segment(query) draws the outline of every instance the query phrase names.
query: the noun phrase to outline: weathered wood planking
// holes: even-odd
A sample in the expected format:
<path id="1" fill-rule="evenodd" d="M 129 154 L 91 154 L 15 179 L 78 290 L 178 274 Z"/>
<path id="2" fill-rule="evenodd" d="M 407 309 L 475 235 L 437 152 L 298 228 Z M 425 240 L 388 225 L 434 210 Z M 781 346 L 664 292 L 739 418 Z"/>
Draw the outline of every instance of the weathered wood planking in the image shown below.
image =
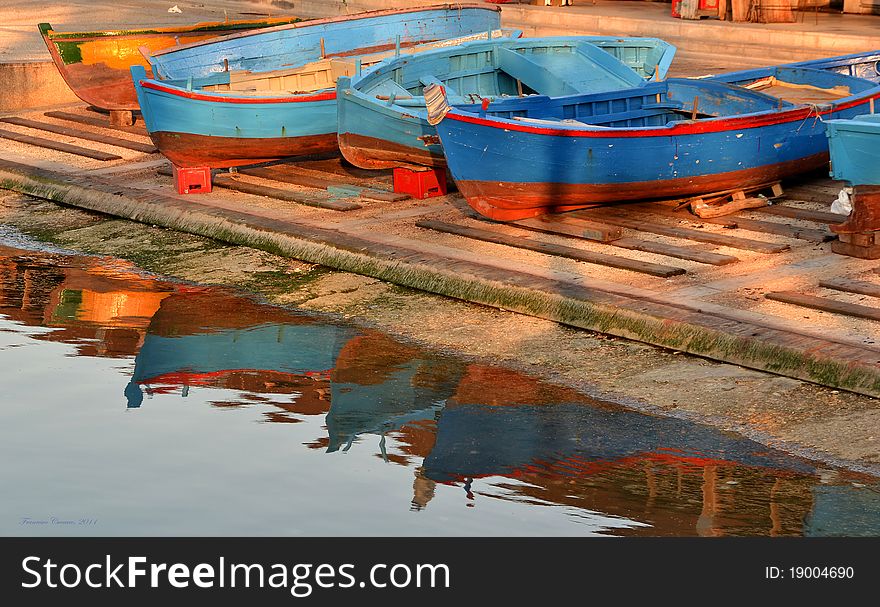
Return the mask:
<path id="1" fill-rule="evenodd" d="M 102 161 L 120 160 L 122 157 L 115 154 L 108 153 L 42 138 L 25 135 L 16 132 L 0 129 L 0 137 L 18 142 L 63 152 Z"/>
<path id="2" fill-rule="evenodd" d="M 880 297 L 880 285 L 868 282 L 842 278 L 835 278 L 833 279 L 823 280 L 819 282 L 819 286 L 830 289 L 864 295 L 875 297 Z"/>
<path id="3" fill-rule="evenodd" d="M 557 215 L 541 216 L 509 222 L 514 225 L 539 232 L 572 236 L 606 243 L 621 238 L 623 233 L 620 228 L 591 221 Z"/>
<path id="4" fill-rule="evenodd" d="M 290 170 L 284 165 L 269 166 L 239 169 L 240 173 L 257 177 L 319 189 L 325 189 L 335 187 L 349 190 L 356 189 L 360 197 L 383 201 L 392 202 L 410 199 L 410 195 L 351 185 L 342 180 L 310 175 Z"/>
<path id="5" fill-rule="evenodd" d="M 553 215 L 526 220 L 518 220 L 510 224 L 534 231 L 585 239 L 630 250 L 635 250 L 718 266 L 738 262 L 738 257 L 697 250 L 689 247 L 684 247 L 632 238 L 618 237 L 612 240 L 604 241 L 600 238 L 605 234 L 604 230 L 616 230 L 616 233 L 623 234 L 619 228 L 573 217 Z"/>
<path id="6" fill-rule="evenodd" d="M 837 237 L 829 231 L 811 228 L 804 228 L 781 223 L 756 220 L 735 216 L 720 218 L 705 218 L 693 216 L 680 212 L 673 211 L 665 206 L 656 205 L 638 205 L 638 210 L 678 219 L 686 219 L 691 221 L 741 229 L 754 232 L 765 233 L 820 243 L 832 240 Z"/>
<path id="7" fill-rule="evenodd" d="M 718 266 L 727 265 L 739 261 L 738 257 L 698 250 L 688 247 L 684 247 L 632 238 L 622 238 L 606 244 L 626 249 L 635 250 L 667 256 L 700 263 Z"/>
<path id="8" fill-rule="evenodd" d="M 880 308 L 866 306 L 837 301 L 832 299 L 807 295 L 793 292 L 774 292 L 764 295 L 768 299 L 833 313 L 872 320 L 880 321 Z"/>
<path id="9" fill-rule="evenodd" d="M 138 126 L 118 126 L 109 124 L 109 119 L 103 120 L 93 116 L 79 114 L 77 113 L 62 111 L 50 111 L 44 113 L 44 116 L 92 126 L 121 131 L 145 137 L 149 136 L 145 128 Z"/>
<path id="10" fill-rule="evenodd" d="M 358 204 L 341 200 L 330 200 L 321 198 L 301 192 L 295 192 L 252 183 L 235 178 L 228 174 L 215 175 L 212 181 L 215 186 L 251 194 L 263 196 L 318 208 L 340 211 L 349 211 L 363 208 Z"/>
<path id="11" fill-rule="evenodd" d="M 686 273 L 686 269 L 668 266 L 586 251 L 572 247 L 543 242 L 523 237 L 513 236 L 496 231 L 433 220 L 423 220 L 416 223 L 417 227 L 461 236 L 487 242 L 559 256 L 586 262 L 618 268 L 665 278 Z"/>
<path id="12" fill-rule="evenodd" d="M 790 249 L 789 245 L 771 243 L 727 235 L 704 232 L 694 229 L 671 226 L 639 219 L 634 219 L 617 214 L 613 211 L 602 209 L 592 209 L 587 211 L 575 211 L 576 216 L 591 219 L 640 231 L 713 244 L 739 249 L 765 253 L 777 253 Z"/>
<path id="13" fill-rule="evenodd" d="M 223 173 L 212 176 L 212 184 L 226 189 L 277 199 L 313 207 L 339 211 L 349 211 L 362 208 L 360 204 L 341 200 L 332 200 L 304 192 L 291 191 L 253 183 L 238 179 L 227 173 Z M 157 174 L 164 176 L 173 176 L 173 170 L 168 167 L 163 167 L 157 170 Z"/>
<path id="14" fill-rule="evenodd" d="M 799 219 L 821 223 L 830 224 L 836 224 L 841 223 L 846 220 L 847 216 L 845 215 L 821 211 L 817 211 L 808 209 L 801 209 L 780 204 L 754 209 L 754 211 L 790 218 Z"/>
<path id="15" fill-rule="evenodd" d="M 158 152 L 157 148 L 153 145 L 95 133 L 43 122 L 17 117 L 0 118 L 0 122 L 53 133 L 64 136 L 77 138 L 149 154 Z"/>

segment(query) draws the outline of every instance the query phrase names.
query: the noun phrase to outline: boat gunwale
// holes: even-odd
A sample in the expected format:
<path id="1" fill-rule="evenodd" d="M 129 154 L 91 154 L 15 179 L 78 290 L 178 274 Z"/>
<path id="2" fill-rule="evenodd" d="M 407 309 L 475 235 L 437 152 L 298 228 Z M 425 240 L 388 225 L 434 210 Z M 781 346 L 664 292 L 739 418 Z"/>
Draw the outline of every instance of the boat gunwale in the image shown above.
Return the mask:
<path id="1" fill-rule="evenodd" d="M 336 88 L 329 88 L 314 92 L 290 95 L 281 97 L 275 96 L 270 97 L 235 95 L 235 91 L 211 92 L 199 92 L 187 90 L 180 87 L 151 79 L 138 79 L 138 85 L 143 88 L 155 90 L 187 99 L 217 103 L 250 104 L 266 104 L 312 102 L 336 99 Z"/>
<path id="2" fill-rule="evenodd" d="M 418 12 L 427 12 L 456 10 L 458 11 L 476 9 L 501 13 L 500 7 L 474 3 L 464 4 L 443 3 L 445 4 L 414 7 L 399 9 L 382 9 L 319 19 L 314 19 L 265 28 L 252 32 L 239 32 L 215 37 L 208 40 L 184 44 L 150 53 L 153 58 L 177 51 L 248 37 L 255 35 L 334 23 L 358 20 L 396 14 L 408 14 Z"/>

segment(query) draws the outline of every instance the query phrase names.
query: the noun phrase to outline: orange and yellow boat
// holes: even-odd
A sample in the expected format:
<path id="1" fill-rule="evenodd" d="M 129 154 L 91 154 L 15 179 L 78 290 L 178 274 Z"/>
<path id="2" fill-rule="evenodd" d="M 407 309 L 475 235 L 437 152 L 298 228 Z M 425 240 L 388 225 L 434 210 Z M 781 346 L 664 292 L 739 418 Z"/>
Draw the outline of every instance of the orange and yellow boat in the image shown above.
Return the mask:
<path id="1" fill-rule="evenodd" d="M 56 32 L 49 23 L 41 23 L 38 27 L 55 64 L 67 84 L 78 97 L 92 106 L 109 111 L 130 111 L 140 109 L 129 71 L 132 65 L 142 65 L 149 71 L 150 67 L 139 48 L 144 47 L 151 52 L 181 44 L 196 42 L 228 33 L 299 22 L 300 18 L 287 16 L 252 20 L 230 20 L 215 22 L 204 22 L 189 26 L 128 30 L 77 32 Z"/>

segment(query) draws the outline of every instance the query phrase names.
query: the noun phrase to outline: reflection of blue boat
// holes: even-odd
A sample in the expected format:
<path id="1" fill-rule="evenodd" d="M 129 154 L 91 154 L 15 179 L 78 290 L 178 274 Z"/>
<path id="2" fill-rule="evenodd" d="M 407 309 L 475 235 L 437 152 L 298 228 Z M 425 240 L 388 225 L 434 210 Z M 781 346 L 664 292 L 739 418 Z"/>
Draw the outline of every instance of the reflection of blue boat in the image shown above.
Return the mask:
<path id="1" fill-rule="evenodd" d="M 674 55 L 674 47 L 656 38 L 612 38 L 583 36 L 481 41 L 389 60 L 361 75 L 337 79 L 337 100 L 340 150 L 347 159 L 358 167 L 376 169 L 410 164 L 445 166 L 442 150 L 434 127 L 427 123 L 423 94 L 424 86 L 433 81 L 443 83 L 451 104 L 466 108 L 484 100 L 533 95 L 562 95 L 599 92 L 641 86 L 647 78 L 663 79 Z"/>
<path id="2" fill-rule="evenodd" d="M 813 508 L 805 520 L 804 535 L 809 536 L 880 536 L 880 488 L 876 484 L 857 487 L 849 485 L 818 485 L 813 488 Z"/>
<path id="3" fill-rule="evenodd" d="M 177 337 L 159 335 L 148 333 L 136 358 L 133 376 L 125 391 L 129 408 L 138 407 L 142 400 L 141 385 L 169 383 L 175 385 L 188 385 L 233 372 L 247 371 L 254 372 L 269 371 L 297 375 L 329 371 L 334 368 L 339 351 L 355 333 L 353 329 L 323 324 L 290 324 L 270 323 L 242 329 L 222 329 L 211 332 L 189 334 Z"/>
<path id="4" fill-rule="evenodd" d="M 745 438 L 736 437 L 708 427 L 670 418 L 644 415 L 622 410 L 611 410 L 578 404 L 501 406 L 495 407 L 476 404 L 447 406 L 439 417 L 436 443 L 424 463 L 425 476 L 437 482 L 449 482 L 478 477 L 511 475 L 519 470 L 540 466 L 570 474 L 577 474 L 579 466 L 607 463 L 653 454 L 696 464 L 721 463 L 812 472 L 811 466 Z"/>
<path id="5" fill-rule="evenodd" d="M 331 384 L 331 407 L 326 418 L 329 439 L 328 452 L 347 450 L 359 434 L 374 434 L 383 436 L 380 446 L 384 455 L 384 434 L 398 429 L 407 424 L 434 420 L 445 405 L 448 397 L 455 393 L 459 377 L 455 369 L 436 361 L 420 359 L 414 359 L 396 367 L 382 382 L 371 384 L 344 383 L 335 381 Z M 420 374 L 426 374 L 443 380 L 426 385 L 416 378 Z"/>

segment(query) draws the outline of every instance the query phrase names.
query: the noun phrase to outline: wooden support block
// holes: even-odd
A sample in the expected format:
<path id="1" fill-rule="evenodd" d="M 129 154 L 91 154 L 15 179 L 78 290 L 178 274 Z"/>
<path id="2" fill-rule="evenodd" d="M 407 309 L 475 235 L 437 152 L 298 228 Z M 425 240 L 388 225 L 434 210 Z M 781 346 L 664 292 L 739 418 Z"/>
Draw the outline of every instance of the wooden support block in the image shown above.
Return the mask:
<path id="1" fill-rule="evenodd" d="M 482 241 L 559 256 L 595 264 L 618 268 L 665 278 L 686 273 L 685 269 L 635 260 L 627 258 L 586 251 L 572 247 L 543 242 L 518 236 L 513 236 L 497 231 L 466 226 L 446 222 L 430 220 L 423 220 L 416 223 L 417 227 L 453 234 Z"/>
<path id="2" fill-rule="evenodd" d="M 520 227 L 545 233 L 560 234 L 602 242 L 609 242 L 621 238 L 623 233 L 621 228 L 590 221 L 566 217 L 562 215 L 548 215 L 514 221 L 509 223 Z"/>
<path id="3" fill-rule="evenodd" d="M 866 306 L 836 301 L 832 299 L 813 296 L 792 292 L 775 292 L 766 294 L 767 298 L 772 300 L 810 308 L 844 315 L 872 320 L 880 321 L 880 308 Z"/>
<path id="4" fill-rule="evenodd" d="M 698 216 L 702 218 L 711 218 L 725 216 L 747 209 L 757 208 L 769 205 L 769 201 L 765 198 L 755 197 L 747 198 L 744 194 L 740 197 L 734 196 L 732 201 L 722 204 L 712 204 L 702 201 L 695 203 L 691 203 L 691 210 Z"/>
<path id="5" fill-rule="evenodd" d="M 575 216 L 598 221 L 645 232 L 709 243 L 728 247 L 765 253 L 777 253 L 790 249 L 788 244 L 777 244 L 721 234 L 702 232 L 698 230 L 660 224 L 640 219 L 627 218 L 603 208 L 573 212 Z"/>
<path id="6" fill-rule="evenodd" d="M 864 233 L 848 233 L 840 234 L 839 238 L 841 242 L 850 244 L 861 247 L 869 247 L 878 243 L 876 236 L 879 232 L 866 232 Z"/>
<path id="7" fill-rule="evenodd" d="M 9 140 L 63 152 L 102 161 L 121 160 L 121 156 L 78 146 L 63 143 L 52 140 L 25 135 L 16 132 L 0 129 L 0 138 L 4 138 Z"/>
<path id="8" fill-rule="evenodd" d="M 132 111 L 128 110 L 111 110 L 109 120 L 111 125 L 116 126 L 123 126 L 128 127 L 134 125 L 134 119 Z"/>
<path id="9" fill-rule="evenodd" d="M 820 287 L 864 295 L 875 297 L 880 297 L 880 285 L 868 282 L 842 278 L 835 278 L 833 279 L 823 280 L 818 283 Z"/>
<path id="10" fill-rule="evenodd" d="M 150 154 L 158 152 L 157 148 L 151 144 L 147 144 L 111 136 L 103 135 L 62 126 L 18 117 L 0 118 L 0 122 L 16 125 L 57 134 L 105 144 Z"/>
<path id="11" fill-rule="evenodd" d="M 770 187 L 773 197 L 777 198 L 782 196 L 784 193 L 781 183 L 778 182 L 771 185 Z"/>
<path id="12" fill-rule="evenodd" d="M 867 246 L 862 246 L 837 240 L 831 243 L 832 252 L 843 255 L 864 259 L 873 260 L 880 259 L 880 244 L 875 244 Z"/>

